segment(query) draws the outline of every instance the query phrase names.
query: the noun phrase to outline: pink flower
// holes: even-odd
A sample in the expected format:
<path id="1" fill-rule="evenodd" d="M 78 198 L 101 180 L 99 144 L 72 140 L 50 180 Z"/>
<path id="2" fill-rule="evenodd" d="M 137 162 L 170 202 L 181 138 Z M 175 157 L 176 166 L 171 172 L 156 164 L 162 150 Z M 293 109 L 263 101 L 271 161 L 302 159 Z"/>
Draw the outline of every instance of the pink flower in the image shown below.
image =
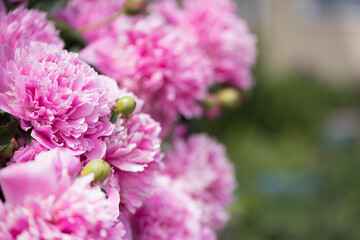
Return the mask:
<path id="1" fill-rule="evenodd" d="M 125 231 L 125 235 L 122 238 L 122 240 L 133 240 L 131 228 L 131 221 L 130 223 L 131 217 L 132 215 L 124 213 L 120 215 L 118 219 L 124 226 Z"/>
<path id="2" fill-rule="evenodd" d="M 135 213 L 132 221 L 134 238 L 137 240 L 201 240 L 203 235 L 205 235 L 202 230 L 199 220 L 200 214 L 199 210 L 191 198 L 189 198 L 186 194 L 171 188 L 171 185 L 166 187 L 159 187 L 154 195 L 145 201 L 143 206 Z"/>
<path id="3" fill-rule="evenodd" d="M 70 149 L 77 155 L 84 154 L 90 159 L 103 157 L 106 149 L 106 144 L 98 138 L 112 134 L 112 128 L 109 118 L 111 107 L 114 103 L 112 98 L 107 96 L 109 92 L 109 88 L 116 87 L 116 83 L 111 83 L 109 79 L 98 75 L 95 71 L 86 64 L 79 60 L 77 54 L 67 52 L 52 45 L 23 41 L 14 50 L 5 45 L 0 46 L 0 108 L 16 117 L 20 121 L 21 129 L 26 130 L 33 128 L 31 134 L 35 140 L 48 149 L 52 149 L 57 147 Z"/>
<path id="4" fill-rule="evenodd" d="M 46 13 L 35 10 L 31 10 L 20 7 L 12 11 L 7 14 L 0 14 L 0 44 L 9 44 L 13 49 L 19 41 L 23 39 L 42 42 L 56 45 L 61 48 L 65 45 L 60 38 L 58 29 L 57 31 L 54 24 L 46 19 Z M 0 9 L 2 8 L 0 5 Z"/>
<path id="5" fill-rule="evenodd" d="M 154 187 L 154 178 L 161 168 L 162 155 L 160 151 L 161 140 L 159 136 L 161 129 L 159 123 L 155 122 L 148 114 L 140 113 L 142 101 L 136 98 L 133 94 L 121 91 L 117 97 L 120 98 L 124 96 L 130 96 L 136 99 L 137 104 L 137 108 L 130 118 L 126 119 L 119 117 L 115 123 L 114 132 L 108 137 L 103 138 L 107 146 L 107 150 L 104 159 L 114 168 L 114 172 L 109 181 L 109 185 L 120 192 L 121 200 L 121 208 L 124 208 L 133 213 L 137 208 L 141 206 L 143 200 L 152 194 Z"/>
<path id="6" fill-rule="evenodd" d="M 180 114 L 188 118 L 196 117 L 201 115 L 202 109 L 197 102 L 202 100 L 213 78 L 210 62 L 194 44 L 194 40 L 179 28 L 166 24 L 163 18 L 158 15 L 150 15 L 145 17 L 134 18 L 123 16 L 113 23 L 117 33 L 116 37 L 111 35 L 103 37 L 89 44 L 80 54 L 83 59 L 92 64 L 103 73 L 117 80 L 119 85 L 127 88 L 144 100 L 144 110 L 156 120 L 160 122 L 163 129 L 162 136 L 164 136 L 174 122 L 178 120 Z"/>
<path id="7" fill-rule="evenodd" d="M 179 3 L 175 0 L 157 0 L 159 1 L 155 1 L 151 4 L 150 4 L 148 8 L 149 12 L 153 13 L 157 13 L 165 17 L 166 21 L 171 24 L 177 25 L 181 25 L 181 24 L 183 20 L 183 12 L 179 5 Z"/>
<path id="8" fill-rule="evenodd" d="M 31 144 L 28 146 L 25 145 L 18 150 L 16 152 L 15 150 L 14 157 L 12 158 L 12 162 L 15 163 L 19 163 L 24 162 L 33 161 L 38 154 L 44 151 L 47 151 L 48 149 L 35 140 L 32 140 Z"/>
<path id="9" fill-rule="evenodd" d="M 225 148 L 220 144 L 206 135 L 201 134 L 191 136 L 188 140 L 176 139 L 173 142 L 173 149 L 166 153 L 164 161 L 165 165 L 164 174 L 170 176 L 173 180 L 172 185 L 178 187 L 190 195 L 195 200 L 200 203 L 200 207 L 202 210 L 202 216 L 201 220 L 204 225 L 216 229 L 222 228 L 228 219 L 228 215 L 224 209 L 232 202 L 233 194 L 236 184 L 233 166 L 227 158 Z"/>
<path id="10" fill-rule="evenodd" d="M 80 169 L 80 161 L 65 151 L 57 149 L 38 155 L 34 161 L 12 165 L 0 170 L 0 183 L 6 200 L 5 204 L 0 203 L 0 239 L 79 239 L 120 239 L 124 232 L 123 225 L 115 221 L 117 217 L 111 210 L 111 203 L 101 191 L 99 187 L 90 187 L 93 175 L 76 178 L 76 174 Z"/>
<path id="11" fill-rule="evenodd" d="M 217 80 L 222 82 L 226 82 L 237 87 L 244 88 L 249 88 L 252 84 L 252 79 L 250 69 L 255 62 L 256 50 L 256 39 L 249 31 L 246 22 L 237 17 L 235 4 L 229 0 L 185 0 L 184 4 L 186 23 L 186 28 L 196 36 L 200 47 L 205 51 L 212 61 L 215 69 Z"/>
<path id="12" fill-rule="evenodd" d="M 197 39 L 198 46 L 203 49 L 211 60 L 215 71 L 217 81 L 222 82 L 241 88 L 248 88 L 252 86 L 251 68 L 255 61 L 256 55 L 256 37 L 251 34 L 245 21 L 239 18 L 236 12 L 236 5 L 230 0 L 183 0 L 183 10 L 178 6 L 176 2 L 171 0 L 165 0 L 156 4 L 151 11 L 160 12 L 171 23 L 181 27 Z"/>
<path id="13" fill-rule="evenodd" d="M 108 18 L 113 16 L 121 11 L 124 4 L 127 0 L 70 0 L 66 8 L 59 10 L 54 13 L 54 16 L 65 23 L 78 30 L 83 31 L 83 36 L 90 42 L 105 35 L 111 27 L 110 21 L 106 24 L 104 24 L 104 20 L 106 22 Z M 95 25 L 100 24 L 99 27 Z M 89 29 L 85 29 L 89 27 Z"/>
<path id="14" fill-rule="evenodd" d="M 216 234 L 213 229 L 212 229 L 208 227 L 203 227 L 201 231 L 201 239 L 204 240 L 216 240 L 217 238 Z"/>
<path id="15" fill-rule="evenodd" d="M 115 189 L 119 189 L 120 197 L 120 209 L 125 210 L 131 213 L 135 212 L 137 208 L 141 207 L 144 201 L 153 194 L 153 192 L 156 187 L 155 180 L 159 173 L 162 169 L 161 165 L 157 162 L 152 162 L 142 171 L 137 172 L 127 171 L 122 171 L 115 168 L 115 172 L 113 177 L 111 177 L 111 181 L 110 186 Z"/>
<path id="16" fill-rule="evenodd" d="M 3 2 L 0 2 L 0 19 L 4 16 L 6 16 L 6 8 Z"/>

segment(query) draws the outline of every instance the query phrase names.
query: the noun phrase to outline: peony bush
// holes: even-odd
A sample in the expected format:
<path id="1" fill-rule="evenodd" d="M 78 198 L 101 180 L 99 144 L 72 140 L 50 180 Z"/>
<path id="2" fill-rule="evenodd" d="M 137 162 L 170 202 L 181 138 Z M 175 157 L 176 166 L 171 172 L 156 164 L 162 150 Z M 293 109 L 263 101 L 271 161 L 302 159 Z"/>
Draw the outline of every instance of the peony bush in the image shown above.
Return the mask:
<path id="1" fill-rule="evenodd" d="M 0 226 L 0 239 L 57 239 L 180 240 L 215 240 L 217 231 L 223 229 L 230 217 L 227 209 L 231 204 L 237 184 L 234 169 L 223 145 L 204 133 L 193 133 L 187 126 L 190 119 L 218 117 L 223 107 L 236 106 L 241 98 L 241 92 L 252 86 L 251 68 L 256 58 L 256 39 L 249 31 L 245 22 L 237 15 L 235 5 L 229 0 L 183 0 L 180 4 L 172 0 L 147 1 L 143 0 L 69 0 L 66 6 L 48 13 L 35 9 L 32 1 L 0 1 Z M 70 46 L 78 40 L 77 49 Z"/>

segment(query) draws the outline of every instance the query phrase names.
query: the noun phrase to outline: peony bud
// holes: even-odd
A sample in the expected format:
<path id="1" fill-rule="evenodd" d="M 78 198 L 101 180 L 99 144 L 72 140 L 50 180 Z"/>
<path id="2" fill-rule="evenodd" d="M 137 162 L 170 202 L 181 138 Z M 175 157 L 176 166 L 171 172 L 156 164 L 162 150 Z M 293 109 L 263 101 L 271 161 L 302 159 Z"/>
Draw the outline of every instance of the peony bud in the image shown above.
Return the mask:
<path id="1" fill-rule="evenodd" d="M 135 15 L 144 12 L 146 8 L 146 0 L 127 0 L 125 4 L 124 9 L 125 13 L 129 15 Z"/>
<path id="2" fill-rule="evenodd" d="M 20 148 L 20 146 L 17 140 L 13 138 L 12 138 L 10 142 L 4 149 L 0 151 L 0 157 L 6 158 L 10 158 L 14 156 L 14 152 Z"/>
<path id="3" fill-rule="evenodd" d="M 136 107 L 136 104 L 135 99 L 129 96 L 126 96 L 121 98 L 115 103 L 114 110 L 115 113 L 120 114 L 124 117 L 128 117 L 132 114 Z"/>
<path id="4" fill-rule="evenodd" d="M 94 159 L 87 163 L 85 167 L 83 168 L 81 172 L 81 176 L 85 176 L 91 173 L 94 173 L 94 179 L 92 183 L 94 184 L 96 183 L 105 181 L 109 176 L 111 171 L 110 165 L 105 161 L 101 159 Z"/>
<path id="5" fill-rule="evenodd" d="M 237 90 L 233 88 L 225 88 L 216 93 L 217 100 L 224 106 L 227 107 L 235 107 L 239 102 L 241 98 L 240 92 Z"/>

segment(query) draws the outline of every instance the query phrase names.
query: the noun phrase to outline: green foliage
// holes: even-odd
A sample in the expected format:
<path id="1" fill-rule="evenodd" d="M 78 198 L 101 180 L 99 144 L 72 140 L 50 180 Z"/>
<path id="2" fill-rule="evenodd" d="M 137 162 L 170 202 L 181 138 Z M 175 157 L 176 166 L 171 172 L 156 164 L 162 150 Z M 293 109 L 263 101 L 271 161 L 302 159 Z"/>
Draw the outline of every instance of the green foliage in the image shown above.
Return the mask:
<path id="1" fill-rule="evenodd" d="M 118 114 L 114 112 L 113 112 L 110 118 L 110 122 L 113 123 L 115 123 L 117 120 Z"/>
<path id="2" fill-rule="evenodd" d="M 190 124 L 198 131 L 206 131 L 215 136 L 227 146 L 229 156 L 235 164 L 239 183 L 235 202 L 230 210 L 233 216 L 231 222 L 218 238 L 224 240 L 290 240 L 303 240 L 360 239 L 360 208 L 358 202 L 360 198 L 360 175 L 356 174 L 360 166 L 358 148 L 360 141 L 341 143 L 338 147 L 327 146 L 325 123 L 333 109 L 358 106 L 357 88 L 351 88 L 330 86 L 316 79 L 295 74 L 278 79 L 271 79 L 267 76 L 257 76 L 258 82 L 254 89 L 247 94 L 241 107 L 235 110 L 224 112 L 220 118 L 214 121 L 204 120 Z"/>
<path id="3" fill-rule="evenodd" d="M 22 130 L 19 125 L 18 130 L 18 132 L 21 137 L 25 142 L 28 145 L 30 145 L 32 140 L 31 133 L 32 129 L 30 129 L 27 131 Z"/>
<path id="4" fill-rule="evenodd" d="M 62 8 L 66 6 L 68 2 L 68 0 L 55 0 L 57 1 L 51 0 L 29 0 L 28 7 L 31 8 L 35 8 L 40 10 L 49 12 L 54 10 L 57 9 Z"/>
<path id="5" fill-rule="evenodd" d="M 18 123 L 17 122 L 12 116 L 0 110 L 0 151 L 6 148 L 6 147 L 14 136 L 16 132 Z"/>
<path id="6" fill-rule="evenodd" d="M 12 138 L 16 135 L 20 136 L 23 139 L 27 145 L 30 145 L 32 138 L 30 134 L 31 134 L 31 128 L 27 131 L 22 130 L 17 120 L 11 115 L 1 110 L 0 111 L 0 151 L 6 148 L 10 142 Z"/>

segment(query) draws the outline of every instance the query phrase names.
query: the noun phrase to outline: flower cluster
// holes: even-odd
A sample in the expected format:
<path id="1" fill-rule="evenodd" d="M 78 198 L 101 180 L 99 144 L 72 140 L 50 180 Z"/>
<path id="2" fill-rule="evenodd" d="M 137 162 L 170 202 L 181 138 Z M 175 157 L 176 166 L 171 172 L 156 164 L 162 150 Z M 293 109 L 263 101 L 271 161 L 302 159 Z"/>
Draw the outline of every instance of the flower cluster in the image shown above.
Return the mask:
<path id="1" fill-rule="evenodd" d="M 200 102 L 206 101 L 208 90 L 213 84 L 220 83 L 243 89 L 249 88 L 253 83 L 250 72 L 251 67 L 255 59 L 255 37 L 249 33 L 247 26 L 236 14 L 234 5 L 229 0 L 209 0 L 204 5 L 204 0 L 189 0 L 183 2 L 183 10 L 175 1 L 165 0 L 149 5 L 147 15 L 138 15 L 134 17 L 124 15 L 111 19 L 118 13 L 126 10 L 126 4 L 119 0 L 116 5 L 111 1 L 93 1 L 72 0 L 65 9 L 57 11 L 56 15 L 60 19 L 80 30 L 89 43 L 81 52 L 81 58 L 93 65 L 103 73 L 115 79 L 119 86 L 127 88 L 145 100 L 144 110 L 162 124 L 162 137 L 166 136 L 181 116 L 188 118 L 198 117 L 209 111 L 204 111 Z M 98 19 L 98 25 L 90 24 Z M 92 10 L 86 11 L 89 6 Z M 210 106 L 214 109 L 219 106 Z"/>
<path id="2" fill-rule="evenodd" d="M 121 239 L 125 233 L 124 226 L 116 220 L 118 216 L 112 210 L 113 204 L 98 187 L 89 188 L 92 176 L 81 178 L 75 178 L 81 166 L 80 160 L 63 150 L 55 149 L 50 151 L 39 154 L 34 161 L 21 164 L 12 165 L 0 171 L 0 183 L 6 200 L 5 204 L 0 202 L 0 239 L 103 239 Z"/>
<path id="3" fill-rule="evenodd" d="M 229 218 L 226 208 L 231 204 L 236 184 L 233 167 L 220 143 L 204 134 L 187 135 L 181 122 L 219 111 L 220 105 L 233 105 L 238 101 L 239 90 L 251 86 L 250 69 L 255 57 L 255 39 L 249 32 L 244 22 L 237 17 L 232 3 L 227 0 L 201 0 L 184 0 L 181 7 L 171 0 L 150 3 L 140 0 L 70 0 L 65 8 L 54 11 L 52 16 L 71 28 L 63 28 L 65 39 L 61 39 L 54 23 L 46 19 L 46 13 L 25 7 L 32 1 L 8 1 L 6 5 L 0 2 L 0 198 L 0 239 L 45 239 L 190 240 L 216 240 L 216 231 L 224 227 Z M 64 45 L 70 49 L 80 48 L 79 54 L 63 49 Z M 220 90 L 216 92 L 209 88 L 220 83 Z M 70 45 L 83 37 L 86 41 L 80 41 L 74 48 Z M 6 12 L 7 5 L 15 10 Z"/>
<path id="4" fill-rule="evenodd" d="M 203 210 L 201 218 L 201 222 L 207 226 L 216 229 L 222 228 L 228 220 L 228 215 L 225 209 L 232 201 L 232 196 L 236 186 L 234 171 L 233 167 L 227 157 L 225 149 L 220 143 L 204 134 L 197 134 L 185 139 L 180 137 L 173 139 L 173 149 L 166 153 L 164 174 L 168 176 L 172 179 L 172 185 L 178 187 L 198 202 Z"/>
<path id="5" fill-rule="evenodd" d="M 164 161 L 165 169 L 158 178 L 159 185 L 155 194 L 149 199 L 145 203 L 136 214 L 133 218 L 134 229 L 139 239 L 146 239 L 150 240 L 197 239 L 201 240 L 216 239 L 214 231 L 223 228 L 229 218 L 226 209 L 232 201 L 232 196 L 236 186 L 234 171 L 233 167 L 227 157 L 224 147 L 216 141 L 204 134 L 196 134 L 187 138 L 176 136 L 173 140 L 173 148 L 166 152 Z"/>
<path id="6" fill-rule="evenodd" d="M 184 8 L 179 7 L 175 0 L 163 0 L 153 6 L 153 11 L 160 13 L 172 24 L 179 26 L 191 35 L 195 37 L 197 44 L 207 55 L 211 61 L 215 72 L 215 77 L 217 82 L 224 82 L 236 87 L 243 88 L 249 88 L 253 83 L 251 75 L 249 70 L 255 61 L 256 53 L 256 39 L 249 31 L 246 23 L 237 17 L 235 3 L 225 0 L 208 0 L 205 5 L 203 0 L 184 0 L 182 4 Z"/>
<path id="7" fill-rule="evenodd" d="M 109 136 L 102 138 L 106 144 L 107 148 L 104 158 L 113 168 L 112 176 L 110 177 L 108 185 L 118 190 L 121 196 L 120 203 L 121 209 L 125 209 L 133 213 L 139 207 L 145 199 L 151 195 L 155 186 L 153 180 L 158 172 L 162 169 L 162 155 L 160 151 L 161 138 L 159 137 L 161 130 L 159 123 L 155 121 L 147 114 L 141 112 L 142 105 L 142 101 L 132 94 L 123 90 L 118 92 L 117 97 L 120 99 L 125 96 L 131 96 L 136 99 L 137 105 L 132 117 L 128 119 L 118 118 L 114 125 L 113 133 Z"/>
<path id="8" fill-rule="evenodd" d="M 131 18 L 119 18 L 113 23 L 116 33 L 99 39 L 90 43 L 80 54 L 83 59 L 93 65 L 103 73 L 117 80 L 120 86 L 126 87 L 145 100 L 145 110 L 161 123 L 165 134 L 178 119 L 179 113 L 188 118 L 200 116 L 201 108 L 197 102 L 204 98 L 212 78 L 212 69 L 209 61 L 195 45 L 193 39 L 188 37 L 181 29 L 168 25 L 160 15 L 150 15 L 145 17 Z"/>

